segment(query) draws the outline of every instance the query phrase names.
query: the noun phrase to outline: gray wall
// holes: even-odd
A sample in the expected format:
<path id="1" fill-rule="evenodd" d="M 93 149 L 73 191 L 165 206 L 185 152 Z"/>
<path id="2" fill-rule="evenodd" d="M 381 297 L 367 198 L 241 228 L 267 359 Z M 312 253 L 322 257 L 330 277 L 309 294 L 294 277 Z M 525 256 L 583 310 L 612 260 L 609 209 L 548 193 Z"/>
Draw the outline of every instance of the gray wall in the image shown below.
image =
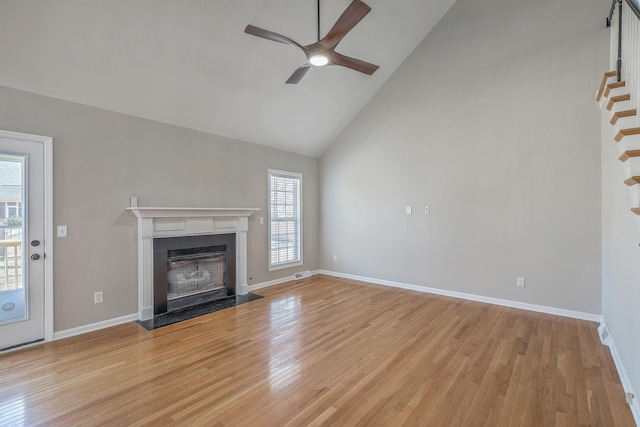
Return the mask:
<path id="1" fill-rule="evenodd" d="M 640 389 L 640 365 L 637 358 L 640 353 L 640 312 L 637 308 L 640 304 L 640 234 L 635 216 L 630 210 L 632 206 L 627 185 L 623 182 L 626 178 L 619 157 L 617 144 L 614 140 L 614 128 L 609 123 L 611 112 L 603 113 L 602 134 L 602 264 L 603 274 L 602 283 L 602 313 L 616 347 L 618 355 L 625 368 L 632 389 L 636 395 L 636 408 L 638 408 L 637 400 Z"/>
<path id="2" fill-rule="evenodd" d="M 318 268 L 317 241 L 317 163 L 317 159 L 243 142 L 7 88 L 0 87 L 0 129 L 54 137 L 54 224 L 68 224 L 68 237 L 55 239 L 54 282 L 55 331 L 60 331 L 137 312 L 137 234 L 135 216 L 125 211 L 131 195 L 138 195 L 140 206 L 209 207 L 257 207 L 263 210 L 250 218 L 248 237 L 248 272 L 250 285 L 289 276 L 298 271 Z M 267 223 L 259 225 L 258 216 L 267 217 L 267 168 L 274 168 L 304 173 L 304 267 L 268 273 L 267 244 Z M 104 290 L 104 304 L 93 305 L 93 292 Z"/>
<path id="3" fill-rule="evenodd" d="M 600 205 L 600 161 L 599 112 L 593 97 L 607 59 L 608 41 L 602 18 L 607 5 L 598 0 L 537 1 L 517 0 L 459 0 L 320 159 L 320 263 L 321 269 L 597 314 L 601 309 Z M 526 288 L 516 288 L 516 276 L 526 277 Z M 407 204 L 415 207 L 412 215 L 404 214 Z M 432 214 L 424 215 L 424 206 L 430 206 Z"/>

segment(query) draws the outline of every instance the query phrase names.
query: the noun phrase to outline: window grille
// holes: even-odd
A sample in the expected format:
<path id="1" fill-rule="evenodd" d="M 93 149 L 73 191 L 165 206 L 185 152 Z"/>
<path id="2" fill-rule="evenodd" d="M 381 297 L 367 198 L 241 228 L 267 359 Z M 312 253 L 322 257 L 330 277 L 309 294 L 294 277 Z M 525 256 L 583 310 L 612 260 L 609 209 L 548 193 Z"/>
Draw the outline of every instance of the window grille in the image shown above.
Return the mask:
<path id="1" fill-rule="evenodd" d="M 270 270 L 284 268 L 302 264 L 301 208 L 302 190 L 302 174 L 269 169 L 269 220 Z"/>

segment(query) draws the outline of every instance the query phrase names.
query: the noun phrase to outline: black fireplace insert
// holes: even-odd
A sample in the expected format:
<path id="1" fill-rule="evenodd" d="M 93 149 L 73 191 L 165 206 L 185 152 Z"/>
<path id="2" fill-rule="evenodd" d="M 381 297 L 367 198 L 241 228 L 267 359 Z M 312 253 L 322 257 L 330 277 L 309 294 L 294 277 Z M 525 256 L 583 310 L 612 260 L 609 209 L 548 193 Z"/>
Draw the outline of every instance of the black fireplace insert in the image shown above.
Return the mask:
<path id="1" fill-rule="evenodd" d="M 236 259 L 235 234 L 220 234 L 158 238 L 153 239 L 154 316 L 178 309 L 224 298 L 236 295 Z"/>

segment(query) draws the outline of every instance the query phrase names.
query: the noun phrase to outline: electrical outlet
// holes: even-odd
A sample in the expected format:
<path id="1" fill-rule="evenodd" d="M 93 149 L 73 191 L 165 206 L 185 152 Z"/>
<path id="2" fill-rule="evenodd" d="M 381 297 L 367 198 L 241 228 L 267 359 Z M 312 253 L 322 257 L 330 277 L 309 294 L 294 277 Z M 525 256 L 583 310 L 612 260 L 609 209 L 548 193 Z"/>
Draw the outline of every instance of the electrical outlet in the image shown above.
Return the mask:
<path id="1" fill-rule="evenodd" d="M 94 304 L 104 303 L 103 302 L 103 292 L 101 291 L 94 293 Z"/>
<path id="2" fill-rule="evenodd" d="M 517 277 L 516 286 L 519 287 L 525 287 L 525 278 L 521 277 Z"/>
<path id="3" fill-rule="evenodd" d="M 333 255 L 333 261 L 336 262 L 338 261 L 338 259 L 337 255 Z"/>
<path id="4" fill-rule="evenodd" d="M 264 217 L 259 217 L 259 224 L 263 225 L 264 223 Z"/>
<path id="5" fill-rule="evenodd" d="M 430 214 L 430 207 L 428 206 L 426 206 L 424 210 L 425 215 L 426 214 Z"/>
<path id="6" fill-rule="evenodd" d="M 412 215 L 412 206 L 406 206 L 406 214 L 410 215 L 411 213 Z"/>

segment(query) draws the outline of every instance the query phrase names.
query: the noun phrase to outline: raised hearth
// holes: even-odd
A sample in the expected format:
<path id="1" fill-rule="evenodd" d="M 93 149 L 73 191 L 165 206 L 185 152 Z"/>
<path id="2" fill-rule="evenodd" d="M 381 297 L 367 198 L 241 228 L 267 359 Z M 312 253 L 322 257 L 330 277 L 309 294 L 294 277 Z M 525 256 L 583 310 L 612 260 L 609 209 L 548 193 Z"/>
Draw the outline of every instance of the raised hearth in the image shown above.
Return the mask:
<path id="1" fill-rule="evenodd" d="M 133 213 L 138 219 L 138 316 L 141 321 L 152 319 L 154 315 L 154 239 L 188 236 L 200 236 L 226 234 L 235 234 L 235 295 L 248 295 L 247 270 L 247 242 L 248 218 L 259 208 L 200 208 L 132 207 L 126 209 Z M 194 284 L 183 281 L 178 283 Z M 208 246 L 218 246 L 214 244 Z"/>

